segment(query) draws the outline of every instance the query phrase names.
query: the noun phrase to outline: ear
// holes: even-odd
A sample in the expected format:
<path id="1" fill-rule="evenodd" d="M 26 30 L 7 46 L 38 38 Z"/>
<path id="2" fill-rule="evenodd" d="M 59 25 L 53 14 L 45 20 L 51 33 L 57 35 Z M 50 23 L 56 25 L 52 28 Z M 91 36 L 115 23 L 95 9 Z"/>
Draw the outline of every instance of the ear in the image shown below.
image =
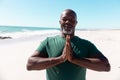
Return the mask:
<path id="1" fill-rule="evenodd" d="M 78 22 L 79 21 L 76 21 L 76 25 Z"/>
<path id="2" fill-rule="evenodd" d="M 61 21 L 59 19 L 59 24 L 61 24 Z"/>
<path id="3" fill-rule="evenodd" d="M 78 21 L 76 19 L 75 27 L 77 25 Z"/>

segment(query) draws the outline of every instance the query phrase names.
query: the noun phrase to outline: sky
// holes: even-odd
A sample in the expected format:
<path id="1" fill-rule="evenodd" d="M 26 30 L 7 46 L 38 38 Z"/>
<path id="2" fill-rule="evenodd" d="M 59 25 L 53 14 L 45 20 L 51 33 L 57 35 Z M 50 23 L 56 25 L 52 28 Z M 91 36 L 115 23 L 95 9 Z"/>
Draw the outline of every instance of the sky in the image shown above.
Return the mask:
<path id="1" fill-rule="evenodd" d="M 77 28 L 82 29 L 120 29 L 120 0 L 0 0 L 0 25 L 20 26 L 29 26 L 42 27 L 46 27 L 59 28 L 59 20 L 61 12 L 66 9 L 73 9 L 77 14 L 77 19 L 78 21 Z"/>

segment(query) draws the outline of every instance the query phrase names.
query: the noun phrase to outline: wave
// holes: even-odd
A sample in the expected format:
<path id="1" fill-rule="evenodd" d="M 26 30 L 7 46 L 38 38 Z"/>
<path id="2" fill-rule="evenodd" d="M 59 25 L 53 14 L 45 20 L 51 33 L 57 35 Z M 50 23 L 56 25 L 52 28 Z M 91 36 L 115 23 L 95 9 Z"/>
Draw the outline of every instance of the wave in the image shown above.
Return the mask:
<path id="1" fill-rule="evenodd" d="M 59 34 L 60 31 L 58 30 L 44 30 L 32 31 L 24 29 L 22 30 L 24 31 L 16 32 L 11 32 L 1 33 L 0 36 L 3 37 L 11 37 L 12 39 L 21 38 L 26 38 L 30 37 L 37 36 L 41 37 L 54 35 Z"/>
<path id="2" fill-rule="evenodd" d="M 54 28 L 42 27 L 31 27 L 17 26 L 0 26 L 0 33 L 6 33 L 19 32 L 23 32 L 30 31 L 34 31 L 47 30 L 58 30 L 58 28 Z"/>

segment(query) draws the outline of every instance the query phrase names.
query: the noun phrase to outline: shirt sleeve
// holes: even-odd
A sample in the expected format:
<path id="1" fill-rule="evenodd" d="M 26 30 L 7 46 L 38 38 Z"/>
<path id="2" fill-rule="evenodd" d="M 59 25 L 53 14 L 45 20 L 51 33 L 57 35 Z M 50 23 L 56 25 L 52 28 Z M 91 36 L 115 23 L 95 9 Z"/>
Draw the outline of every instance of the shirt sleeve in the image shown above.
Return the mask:
<path id="1" fill-rule="evenodd" d="M 90 42 L 88 49 L 89 51 L 89 56 L 94 56 L 102 54 L 101 53 L 94 44 Z"/>
<path id="2" fill-rule="evenodd" d="M 42 41 L 36 50 L 36 51 L 44 53 L 47 53 L 46 48 L 48 40 L 47 38 L 43 41 Z"/>

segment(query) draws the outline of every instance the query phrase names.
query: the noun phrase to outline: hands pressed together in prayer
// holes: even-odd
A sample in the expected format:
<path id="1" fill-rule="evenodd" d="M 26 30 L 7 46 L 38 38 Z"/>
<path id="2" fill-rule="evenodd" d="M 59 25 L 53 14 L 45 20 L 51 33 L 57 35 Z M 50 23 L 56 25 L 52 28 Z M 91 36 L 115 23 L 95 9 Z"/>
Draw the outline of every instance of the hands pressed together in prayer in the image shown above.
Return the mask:
<path id="1" fill-rule="evenodd" d="M 61 56 L 64 62 L 67 60 L 70 62 L 72 61 L 73 57 L 73 51 L 71 46 L 70 37 L 71 39 L 70 35 L 66 35 L 66 40 L 65 47 L 64 48 Z"/>

